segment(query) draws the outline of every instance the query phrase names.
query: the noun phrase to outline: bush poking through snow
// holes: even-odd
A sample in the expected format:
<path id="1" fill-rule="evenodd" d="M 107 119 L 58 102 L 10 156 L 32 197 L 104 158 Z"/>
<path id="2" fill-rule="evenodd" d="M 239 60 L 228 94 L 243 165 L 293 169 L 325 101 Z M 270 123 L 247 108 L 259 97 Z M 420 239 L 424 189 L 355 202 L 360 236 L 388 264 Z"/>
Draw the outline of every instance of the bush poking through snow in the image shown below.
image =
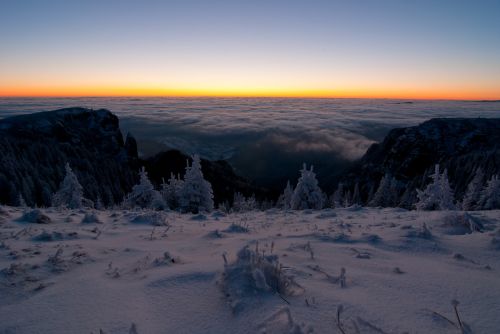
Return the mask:
<path id="1" fill-rule="evenodd" d="M 17 220 L 19 221 L 37 224 L 48 224 L 52 222 L 50 218 L 41 212 L 42 211 L 38 209 L 34 209 L 26 212 Z"/>
<path id="2" fill-rule="evenodd" d="M 287 275 L 280 263 L 277 255 L 266 255 L 258 250 L 258 243 L 253 251 L 248 245 L 238 252 L 236 261 L 231 264 L 226 263 L 227 257 L 225 261 L 225 269 L 223 275 L 223 287 L 225 294 L 233 300 L 233 308 L 238 308 L 244 298 L 253 296 L 257 293 L 275 293 L 285 300 L 284 297 L 298 294 L 300 287 L 291 276 Z"/>

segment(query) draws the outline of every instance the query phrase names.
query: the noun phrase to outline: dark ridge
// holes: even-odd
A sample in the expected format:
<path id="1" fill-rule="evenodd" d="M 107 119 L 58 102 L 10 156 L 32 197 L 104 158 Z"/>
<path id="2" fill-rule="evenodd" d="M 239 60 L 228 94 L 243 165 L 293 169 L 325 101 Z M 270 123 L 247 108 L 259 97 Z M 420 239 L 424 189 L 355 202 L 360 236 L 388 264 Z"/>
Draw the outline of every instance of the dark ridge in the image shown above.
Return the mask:
<path id="1" fill-rule="evenodd" d="M 341 178 L 341 182 L 349 188 L 353 189 L 355 184 L 359 183 L 362 197 L 366 200 L 372 188 L 376 189 L 383 175 L 387 173 L 399 180 L 400 198 L 414 199 L 416 193 L 415 189 L 424 187 L 429 181 L 428 177 L 433 170 L 434 164 L 440 164 L 441 168 L 447 168 L 450 181 L 455 191 L 456 198 L 461 198 L 477 167 L 482 168 L 487 178 L 499 173 L 500 159 L 500 119 L 476 118 L 435 118 L 413 127 L 392 129 L 382 143 L 373 144 L 362 158 Z"/>

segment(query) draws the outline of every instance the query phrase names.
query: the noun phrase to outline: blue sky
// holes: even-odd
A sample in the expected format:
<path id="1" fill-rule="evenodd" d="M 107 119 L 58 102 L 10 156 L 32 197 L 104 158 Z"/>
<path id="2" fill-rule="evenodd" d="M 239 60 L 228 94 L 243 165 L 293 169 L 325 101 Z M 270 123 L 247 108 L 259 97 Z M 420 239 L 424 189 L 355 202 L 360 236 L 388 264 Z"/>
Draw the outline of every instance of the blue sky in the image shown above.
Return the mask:
<path id="1" fill-rule="evenodd" d="M 57 83 L 74 89 L 113 88 L 165 91 L 234 91 L 319 92 L 337 94 L 388 94 L 440 92 L 453 95 L 473 92 L 487 96 L 500 95 L 500 1 L 188 1 L 2 1 L 0 15 L 1 42 L 0 65 L 0 90 L 35 92 L 62 89 Z"/>

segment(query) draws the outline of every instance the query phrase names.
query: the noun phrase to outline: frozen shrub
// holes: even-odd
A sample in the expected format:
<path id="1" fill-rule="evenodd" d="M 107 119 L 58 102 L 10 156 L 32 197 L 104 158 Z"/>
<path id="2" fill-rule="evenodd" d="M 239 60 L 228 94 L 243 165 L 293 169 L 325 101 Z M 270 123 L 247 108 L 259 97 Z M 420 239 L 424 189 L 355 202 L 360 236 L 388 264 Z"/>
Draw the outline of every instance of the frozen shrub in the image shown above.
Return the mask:
<path id="1" fill-rule="evenodd" d="M 44 214 L 38 209 L 34 209 L 26 212 L 18 219 L 19 221 L 38 224 L 48 224 L 52 222 L 50 218 Z"/>
<path id="2" fill-rule="evenodd" d="M 226 294 L 238 304 L 238 300 L 253 296 L 257 293 L 276 293 L 283 297 L 298 294 L 301 290 L 300 286 L 294 282 L 293 278 L 284 271 L 280 263 L 277 255 L 265 255 L 258 250 L 258 245 L 253 251 L 247 246 L 238 252 L 236 261 L 231 264 L 226 264 L 223 276 L 223 288 Z"/>

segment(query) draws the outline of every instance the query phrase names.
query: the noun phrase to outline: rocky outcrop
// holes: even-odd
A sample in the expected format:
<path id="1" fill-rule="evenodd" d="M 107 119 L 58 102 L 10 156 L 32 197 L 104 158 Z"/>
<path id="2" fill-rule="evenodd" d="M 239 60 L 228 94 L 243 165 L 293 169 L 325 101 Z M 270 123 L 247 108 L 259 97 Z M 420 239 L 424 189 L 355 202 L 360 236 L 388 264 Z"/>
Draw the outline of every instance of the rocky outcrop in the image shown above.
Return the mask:
<path id="1" fill-rule="evenodd" d="M 382 143 L 374 144 L 370 147 L 365 155 L 343 177 L 341 181 L 349 188 L 353 189 L 355 184 L 359 184 L 362 197 L 366 202 L 371 189 L 376 188 L 383 175 L 389 172 L 398 182 L 399 196 L 404 202 L 405 207 L 415 198 L 415 189 L 424 187 L 429 181 L 428 175 L 433 171 L 434 164 L 440 164 L 441 168 L 447 168 L 451 184 L 455 190 L 457 199 L 461 198 L 468 184 L 474 175 L 474 170 L 479 167 L 483 169 L 487 177 L 500 172 L 500 119 L 482 119 L 451 118 L 449 119 L 432 119 L 414 127 L 394 129 L 388 134 Z"/>
<path id="2" fill-rule="evenodd" d="M 136 179 L 136 170 L 138 165 L 137 154 L 125 148 L 118 118 L 107 110 L 92 110 L 81 108 L 70 108 L 53 111 L 17 116 L 0 120 L 0 202 L 14 205 L 18 204 L 20 194 L 29 205 L 50 206 L 50 200 L 64 176 L 64 165 L 68 161 L 85 189 L 85 197 L 95 200 L 99 197 L 106 205 L 120 201 L 124 192 L 130 190 Z"/>

